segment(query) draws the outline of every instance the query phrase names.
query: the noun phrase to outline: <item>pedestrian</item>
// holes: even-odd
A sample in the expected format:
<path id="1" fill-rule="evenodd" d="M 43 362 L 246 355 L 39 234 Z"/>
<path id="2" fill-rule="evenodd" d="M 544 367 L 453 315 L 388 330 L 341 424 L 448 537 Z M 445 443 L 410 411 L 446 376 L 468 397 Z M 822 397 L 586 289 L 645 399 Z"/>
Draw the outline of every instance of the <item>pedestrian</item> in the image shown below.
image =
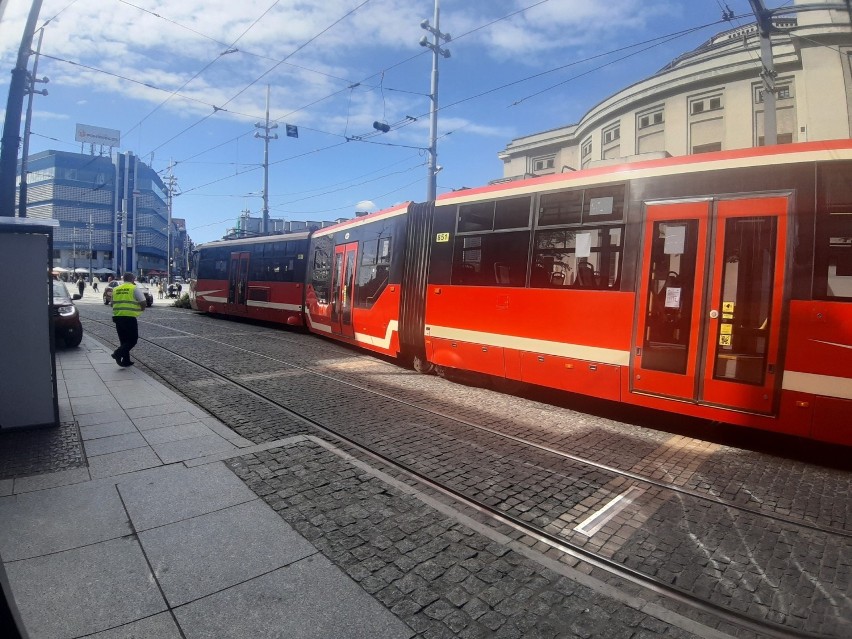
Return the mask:
<path id="1" fill-rule="evenodd" d="M 135 364 L 130 359 L 130 351 L 138 343 L 138 324 L 137 319 L 147 306 L 143 291 L 135 286 L 135 276 L 131 271 L 123 274 L 123 283 L 113 289 L 112 305 L 113 309 L 113 322 L 115 323 L 120 345 L 112 354 L 112 358 L 122 367 L 127 367 Z"/>
<path id="2" fill-rule="evenodd" d="M 93 280 L 92 285 L 93 291 L 97 292 L 99 290 L 98 287 L 98 283 L 99 281 L 97 277 L 96 276 Z"/>
<path id="3" fill-rule="evenodd" d="M 164 293 L 162 281 L 160 281 L 158 285 L 158 296 L 159 300 L 164 298 Z"/>
<path id="4" fill-rule="evenodd" d="M 82 298 L 86 284 L 84 279 L 82 276 L 78 278 L 77 283 L 78 290 L 81 298 Z"/>

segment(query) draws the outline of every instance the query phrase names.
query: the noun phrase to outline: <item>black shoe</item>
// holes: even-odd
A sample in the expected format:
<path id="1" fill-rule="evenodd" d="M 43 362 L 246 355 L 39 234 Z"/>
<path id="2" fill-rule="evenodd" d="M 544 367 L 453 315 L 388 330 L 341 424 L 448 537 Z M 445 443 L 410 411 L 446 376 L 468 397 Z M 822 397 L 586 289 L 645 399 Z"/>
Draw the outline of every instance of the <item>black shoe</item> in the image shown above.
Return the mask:
<path id="1" fill-rule="evenodd" d="M 111 355 L 112 358 L 120 365 L 121 365 L 121 362 L 117 351 L 114 351 Z"/>
<path id="2" fill-rule="evenodd" d="M 133 366 L 134 362 L 129 360 L 125 360 L 119 363 L 120 366 L 125 367 Z"/>

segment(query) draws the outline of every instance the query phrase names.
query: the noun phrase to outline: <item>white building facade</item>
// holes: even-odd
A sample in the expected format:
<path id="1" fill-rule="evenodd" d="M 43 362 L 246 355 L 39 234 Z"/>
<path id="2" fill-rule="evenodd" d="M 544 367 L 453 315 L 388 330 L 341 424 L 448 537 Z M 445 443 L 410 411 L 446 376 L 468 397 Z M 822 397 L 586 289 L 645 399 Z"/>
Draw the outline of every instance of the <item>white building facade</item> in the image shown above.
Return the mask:
<path id="1" fill-rule="evenodd" d="M 579 169 L 602 164 L 760 146 L 764 144 L 764 84 L 761 77 L 760 36 L 756 23 L 724 31 L 698 48 L 677 58 L 655 75 L 631 85 L 590 109 L 578 123 L 514 139 L 498 155 L 504 164 L 503 181 Z M 773 20 L 772 51 L 775 68 L 777 141 L 783 143 L 849 138 L 852 133 L 852 20 L 844 5 L 838 3 L 842 10 L 806 10 Z M 796 6 L 826 4 L 817 0 L 796 0 Z"/>

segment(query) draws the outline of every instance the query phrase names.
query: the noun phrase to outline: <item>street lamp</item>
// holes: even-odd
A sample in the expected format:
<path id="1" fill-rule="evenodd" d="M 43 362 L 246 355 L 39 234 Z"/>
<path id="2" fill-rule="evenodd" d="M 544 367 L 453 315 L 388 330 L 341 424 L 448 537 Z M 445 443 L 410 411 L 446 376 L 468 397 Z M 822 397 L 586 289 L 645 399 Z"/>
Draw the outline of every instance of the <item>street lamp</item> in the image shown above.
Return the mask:
<path id="1" fill-rule="evenodd" d="M 72 251 L 72 260 L 73 264 L 72 269 L 76 273 L 76 262 L 77 252 L 76 247 L 78 232 L 78 228 L 74 226 L 73 230 Z"/>

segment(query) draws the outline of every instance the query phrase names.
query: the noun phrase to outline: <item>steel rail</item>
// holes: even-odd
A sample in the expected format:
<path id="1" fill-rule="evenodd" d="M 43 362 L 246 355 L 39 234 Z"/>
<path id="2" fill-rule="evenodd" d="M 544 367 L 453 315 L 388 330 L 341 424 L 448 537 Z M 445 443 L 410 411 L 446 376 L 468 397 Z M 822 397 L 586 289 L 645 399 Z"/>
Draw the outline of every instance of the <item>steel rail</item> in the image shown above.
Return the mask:
<path id="1" fill-rule="evenodd" d="M 689 592 L 590 551 L 538 528 L 518 518 L 500 511 L 455 489 L 434 480 L 407 465 L 372 449 L 366 445 L 281 404 L 254 389 L 186 356 L 178 354 L 151 340 L 139 338 L 144 341 L 176 358 L 195 366 L 261 400 L 290 416 L 321 432 L 333 437 L 372 458 L 411 477 L 421 484 L 448 496 L 454 500 L 472 508 L 489 517 L 522 533 L 538 539 L 557 550 L 644 588 L 689 606 L 698 611 L 711 614 L 736 626 L 777 639 L 805 638 L 810 639 L 826 639 L 823 635 L 793 629 L 771 621 L 760 620 L 740 612 L 729 610 Z M 238 347 L 233 348 L 281 363 L 273 357 Z M 217 340 L 196 335 L 201 338 L 225 346 L 234 346 Z M 324 376 L 340 383 L 348 383 L 329 376 Z"/>

